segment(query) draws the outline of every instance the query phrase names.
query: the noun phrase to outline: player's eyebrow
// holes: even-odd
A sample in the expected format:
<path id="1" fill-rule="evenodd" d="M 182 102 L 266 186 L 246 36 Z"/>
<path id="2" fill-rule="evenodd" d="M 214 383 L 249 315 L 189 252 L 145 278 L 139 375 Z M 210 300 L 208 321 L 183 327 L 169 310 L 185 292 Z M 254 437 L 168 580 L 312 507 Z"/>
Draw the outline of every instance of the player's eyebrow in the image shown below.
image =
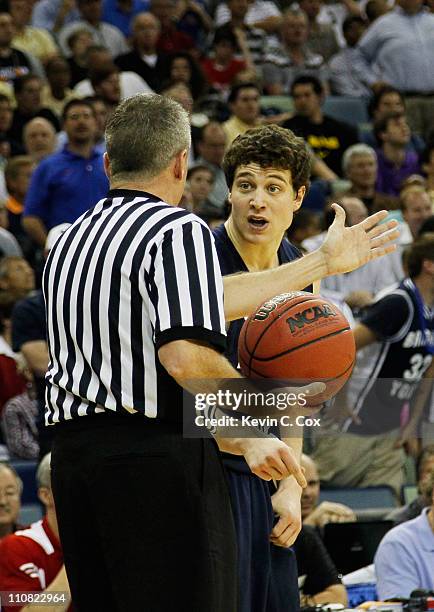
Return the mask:
<path id="1" fill-rule="evenodd" d="M 243 178 L 256 178 L 256 174 L 252 172 L 248 171 L 244 171 L 239 173 L 236 177 L 236 179 Z M 266 178 L 272 178 L 277 179 L 283 182 L 287 182 L 287 181 L 283 176 L 275 174 L 271 174 L 266 176 Z"/>

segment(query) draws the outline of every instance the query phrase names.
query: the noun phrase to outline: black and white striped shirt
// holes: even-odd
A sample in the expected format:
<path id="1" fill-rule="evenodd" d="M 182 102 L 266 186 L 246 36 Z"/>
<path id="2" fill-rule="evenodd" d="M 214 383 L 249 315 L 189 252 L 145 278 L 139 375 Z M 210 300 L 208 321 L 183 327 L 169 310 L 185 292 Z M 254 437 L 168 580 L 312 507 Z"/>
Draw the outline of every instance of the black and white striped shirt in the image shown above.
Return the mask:
<path id="1" fill-rule="evenodd" d="M 113 190 L 80 218 L 64 233 L 50 253 L 44 273 L 44 291 L 47 313 L 47 328 L 50 362 L 47 374 L 46 423 L 50 424 L 107 410 L 132 413 L 141 412 L 147 417 L 180 421 L 182 417 L 182 400 L 181 389 L 158 362 L 157 351 L 165 343 L 180 339 L 194 339 L 204 341 L 223 351 L 225 347 L 225 329 L 222 279 L 212 236 L 206 224 L 189 212 L 169 205 L 147 193 L 130 190 Z"/>

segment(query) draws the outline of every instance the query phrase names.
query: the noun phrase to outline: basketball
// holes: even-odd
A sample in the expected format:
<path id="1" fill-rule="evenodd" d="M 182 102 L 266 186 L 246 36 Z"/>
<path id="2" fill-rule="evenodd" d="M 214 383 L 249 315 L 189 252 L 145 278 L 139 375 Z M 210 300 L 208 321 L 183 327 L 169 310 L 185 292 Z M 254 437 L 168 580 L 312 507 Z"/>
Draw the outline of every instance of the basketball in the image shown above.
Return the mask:
<path id="1" fill-rule="evenodd" d="M 305 292 L 293 292 L 279 295 L 261 305 L 244 323 L 239 339 L 238 349 L 239 361 L 242 373 L 248 378 L 271 378 L 288 380 L 288 386 L 319 381 L 326 383 L 326 390 L 309 405 L 317 405 L 333 397 L 345 383 L 352 371 L 356 353 L 354 336 L 348 321 L 342 313 L 334 304 L 318 295 Z"/>

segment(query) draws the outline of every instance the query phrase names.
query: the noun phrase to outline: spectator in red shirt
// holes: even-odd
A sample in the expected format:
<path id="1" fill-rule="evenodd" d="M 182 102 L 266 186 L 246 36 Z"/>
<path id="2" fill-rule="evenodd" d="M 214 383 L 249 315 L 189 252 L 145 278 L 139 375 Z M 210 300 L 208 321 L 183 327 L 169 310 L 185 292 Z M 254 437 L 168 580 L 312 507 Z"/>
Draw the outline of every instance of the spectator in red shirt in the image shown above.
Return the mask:
<path id="1" fill-rule="evenodd" d="M 209 84 L 216 90 L 227 93 L 232 85 L 235 77 L 244 70 L 252 67 L 249 55 L 247 59 L 243 53 L 243 59 L 236 59 L 235 55 L 239 47 L 239 45 L 236 34 L 231 29 L 227 29 L 217 31 L 214 37 L 212 47 L 212 56 L 205 58 L 202 62 L 202 67 Z"/>
<path id="2" fill-rule="evenodd" d="M 171 0 L 151 0 L 150 7 L 150 12 L 159 20 L 161 27 L 160 36 L 157 45 L 157 50 L 168 54 L 183 51 L 190 51 L 194 49 L 194 41 L 188 34 L 181 32 L 177 29 L 176 12 L 176 4 Z"/>
<path id="3" fill-rule="evenodd" d="M 23 484 L 20 478 L 12 466 L 7 463 L 0 462 L 0 541 L 5 537 L 14 532 L 17 527 L 16 523 L 20 509 L 20 500 Z"/>
<path id="4" fill-rule="evenodd" d="M 55 507 L 51 487 L 51 454 L 49 453 L 42 460 L 37 471 L 38 497 L 45 507 L 46 513 L 43 519 L 32 524 L 29 528 L 18 531 L 4 538 L 0 543 L 0 591 L 39 592 L 47 593 L 56 592 L 58 602 L 49 609 L 58 612 L 65 612 L 69 607 L 70 593 L 61 551 Z M 19 610 L 26 612 L 34 609 L 31 605 L 17 606 L 9 606 L 3 595 L 2 604 L 4 612 L 15 612 Z"/>

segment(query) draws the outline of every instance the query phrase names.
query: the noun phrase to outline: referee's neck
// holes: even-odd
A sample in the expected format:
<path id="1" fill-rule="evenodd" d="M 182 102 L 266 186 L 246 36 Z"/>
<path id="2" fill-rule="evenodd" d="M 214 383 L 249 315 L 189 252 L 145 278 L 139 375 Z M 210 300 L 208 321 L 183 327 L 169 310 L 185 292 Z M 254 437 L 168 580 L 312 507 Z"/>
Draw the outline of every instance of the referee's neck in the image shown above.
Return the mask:
<path id="1" fill-rule="evenodd" d="M 174 181 L 173 177 L 168 176 L 166 172 L 147 180 L 139 180 L 135 181 L 131 180 L 125 181 L 119 180 L 110 182 L 110 190 L 132 190 L 151 194 L 170 205 L 177 206 L 183 191 L 183 187 L 180 186 L 179 181 Z"/>

